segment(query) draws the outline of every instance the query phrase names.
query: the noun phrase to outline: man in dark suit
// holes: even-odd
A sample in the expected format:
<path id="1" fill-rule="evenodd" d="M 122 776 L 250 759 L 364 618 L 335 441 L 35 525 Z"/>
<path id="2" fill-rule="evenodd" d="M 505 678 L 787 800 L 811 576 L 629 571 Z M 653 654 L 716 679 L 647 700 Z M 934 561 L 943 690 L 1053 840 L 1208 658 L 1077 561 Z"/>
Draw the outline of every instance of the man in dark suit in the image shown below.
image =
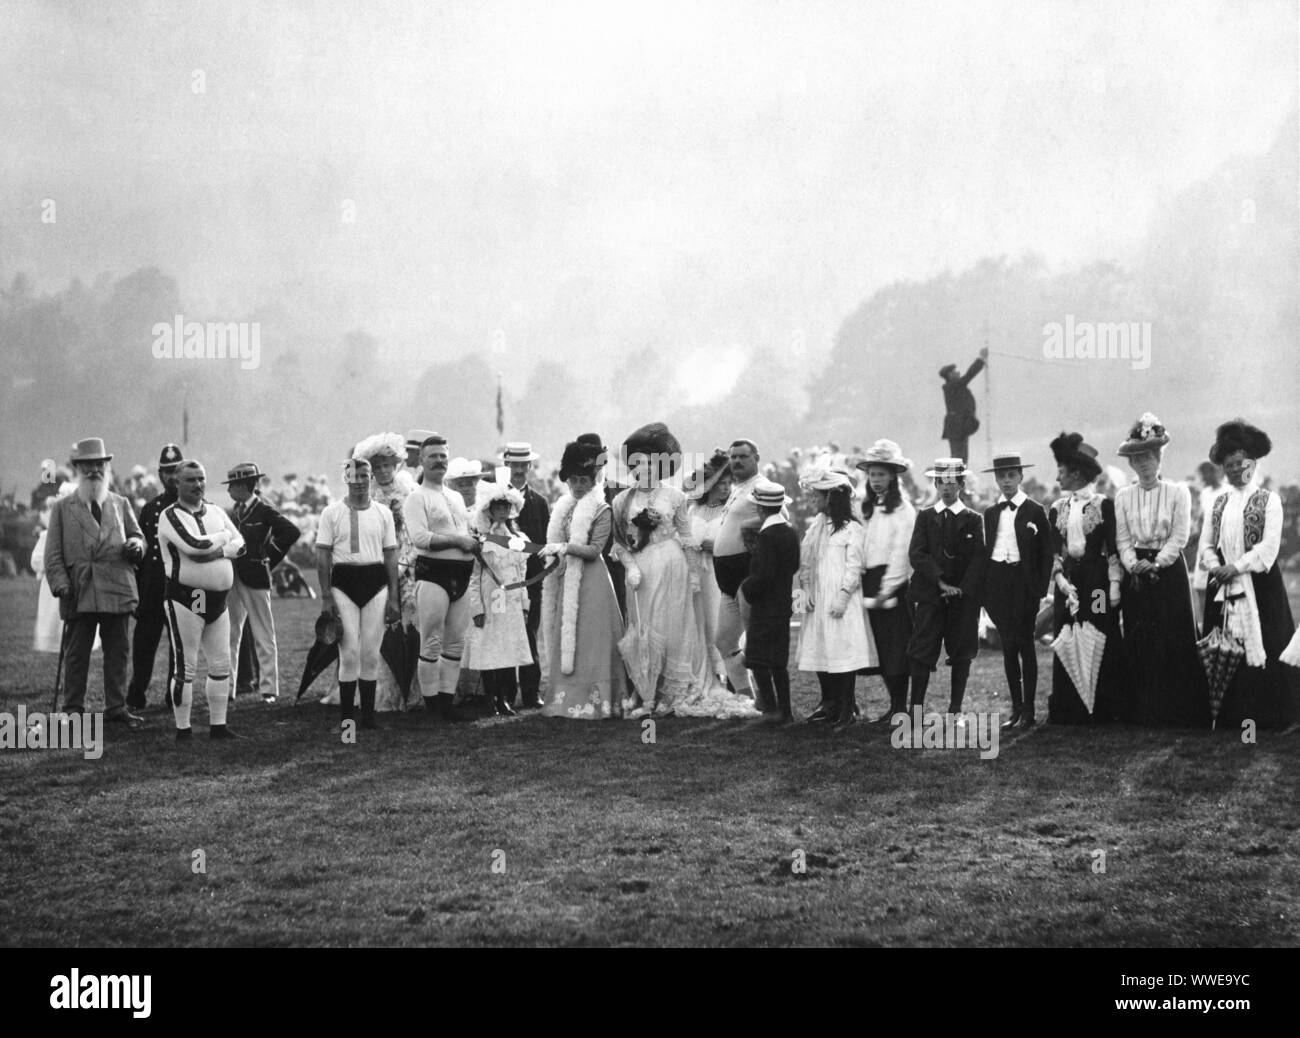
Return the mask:
<path id="1" fill-rule="evenodd" d="M 983 522 L 980 515 L 964 505 L 960 498 L 967 470 L 962 458 L 940 458 L 925 475 L 933 479 L 941 500 L 918 513 L 908 552 L 914 572 L 908 591 L 914 612 L 914 626 L 908 649 L 911 673 L 913 707 L 923 706 L 930 675 L 937 662 L 941 646 L 947 651 L 951 672 L 950 713 L 960 714 L 971 663 L 978 651 L 979 592 L 984 551 Z"/>
<path id="2" fill-rule="evenodd" d="M 156 652 L 166 624 L 166 615 L 164 605 L 166 577 L 157 539 L 158 519 L 163 510 L 177 501 L 175 472 L 183 457 L 180 447 L 170 442 L 160 452 L 158 474 L 164 491 L 144 506 L 138 519 L 147 552 L 137 568 L 139 599 L 132 642 L 132 674 L 126 698 L 128 709 L 142 710 L 147 707 L 147 693 L 151 680 Z"/>
<path id="3" fill-rule="evenodd" d="M 1020 489 L 1025 467 L 1018 451 L 996 454 L 991 469 L 1000 490 L 999 501 L 984 513 L 985 553 L 981 601 L 998 631 L 1012 704 L 1012 716 L 1001 727 L 1005 728 L 1034 726 L 1037 667 L 1034 626 L 1040 600 L 1046 594 L 1053 558 L 1046 511 Z"/>
<path id="4" fill-rule="evenodd" d="M 800 545 L 798 536 L 781 513 L 791 502 L 781 484 L 759 477 L 747 494 L 748 500 L 758 507 L 762 520 L 751 558 L 749 575 L 741 582 L 739 590 L 746 631 L 745 664 L 756 682 L 756 704 L 763 713 L 765 722 L 783 724 L 793 722 L 788 667 L 793 582 L 800 565 Z"/>
<path id="5" fill-rule="evenodd" d="M 527 442 L 506 443 L 502 456 L 502 463 L 510 468 L 510 484 L 523 495 L 524 503 L 517 520 L 517 524 L 527 540 L 538 544 L 546 544 L 550 513 L 548 501 L 529 484 L 528 476 L 538 456 Z M 528 709 L 538 709 L 543 705 L 540 700 L 540 668 L 538 662 L 537 633 L 541 616 L 542 582 L 538 581 L 527 588 L 529 606 L 526 618 L 526 630 L 533 663 L 519 669 L 518 687 L 522 693 L 522 706 Z M 544 561 L 538 554 L 529 555 L 525 577 L 532 578 L 544 568 Z M 513 691 L 509 699 L 510 708 L 514 707 Z"/>
<path id="6" fill-rule="evenodd" d="M 944 380 L 945 418 L 942 435 L 949 443 L 951 457 L 969 461 L 969 437 L 979 429 L 975 399 L 968 387 L 973 378 L 986 366 L 988 351 L 985 347 L 963 376 L 959 374 L 955 364 L 947 364 L 938 372 Z"/>
<path id="7" fill-rule="evenodd" d="M 128 636 L 130 617 L 139 602 L 134 565 L 144 557 L 144 543 L 137 520 L 125 498 L 109 491 L 111 454 L 107 453 L 101 438 L 89 438 L 76 443 L 70 460 L 78 481 L 76 492 L 59 499 L 51 510 L 45 553 L 45 574 L 52 594 L 60 600 L 60 614 L 65 624 L 65 711 L 83 713 L 92 647 L 97 628 L 103 649 L 105 720 L 135 729 L 142 726 L 142 719 L 128 711 L 125 699 L 130 644 Z"/>
<path id="8" fill-rule="evenodd" d="M 241 463 L 229 470 L 225 483 L 235 506 L 228 513 L 246 546 L 245 553 L 234 559 L 234 584 L 229 595 L 232 676 L 231 691 L 237 688 L 238 670 L 242 665 L 240 646 L 247 617 L 258 663 L 258 682 L 263 702 L 274 703 L 278 695 L 278 660 L 276 636 L 271 609 L 271 572 L 301 535 L 299 529 L 262 498 L 257 491 L 263 474 L 255 463 Z"/>

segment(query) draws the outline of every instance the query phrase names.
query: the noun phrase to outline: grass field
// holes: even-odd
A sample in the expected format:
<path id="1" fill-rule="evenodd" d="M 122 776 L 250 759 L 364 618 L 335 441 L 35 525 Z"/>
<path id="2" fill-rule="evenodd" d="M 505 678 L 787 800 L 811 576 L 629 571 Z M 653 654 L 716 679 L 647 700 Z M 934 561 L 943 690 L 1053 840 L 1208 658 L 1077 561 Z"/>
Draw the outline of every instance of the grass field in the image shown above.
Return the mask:
<path id="1" fill-rule="evenodd" d="M 1300 737 L 1265 734 L 1252 747 L 1233 734 L 1040 728 L 1002 740 L 998 759 L 983 761 L 975 750 L 894 750 L 887 727 L 862 725 L 838 735 L 806 726 L 772 730 L 732 721 L 672 719 L 660 722 L 652 746 L 636 722 L 576 722 L 535 716 L 437 727 L 423 714 L 381 715 L 381 729 L 346 747 L 333 732 L 336 712 L 288 695 L 277 704 L 237 703 L 230 724 L 248 738 L 229 745 L 205 737 L 206 711 L 196 703 L 196 739 L 178 748 L 167 711 L 150 710 L 151 731 L 109 735 L 102 759 L 87 762 L 78 751 L 0 750 L 0 943 L 8 945 L 792 945 L 1295 946 L 1300 931 Z M 32 581 L 0 581 L 0 710 L 46 709 L 56 660 L 29 651 L 36 589 Z M 283 684 L 294 691 L 308 643 L 315 602 L 276 601 Z M 972 672 L 973 709 L 997 709 L 1001 660 L 985 651 Z M 859 679 L 859 700 L 873 717 L 886 705 L 879 679 Z M 798 675 L 795 710 L 803 716 L 816 703 L 814 680 Z M 932 683 L 932 703 L 946 702 L 946 672 Z M 92 668 L 91 703 L 101 702 L 100 677 Z M 150 698 L 160 701 L 163 651 Z M 807 872 L 792 872 L 795 852 L 803 852 Z M 207 872 L 193 871 L 199 849 Z"/>

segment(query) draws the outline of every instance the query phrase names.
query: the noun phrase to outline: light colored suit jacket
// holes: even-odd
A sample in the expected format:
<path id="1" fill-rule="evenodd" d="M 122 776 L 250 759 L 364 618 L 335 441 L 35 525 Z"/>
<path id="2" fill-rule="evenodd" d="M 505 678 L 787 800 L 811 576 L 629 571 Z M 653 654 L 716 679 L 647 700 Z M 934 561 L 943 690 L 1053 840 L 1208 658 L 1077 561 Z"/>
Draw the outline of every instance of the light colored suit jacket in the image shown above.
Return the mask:
<path id="1" fill-rule="evenodd" d="M 97 613 L 120 614 L 133 612 L 139 602 L 134 565 L 122 555 L 127 538 L 143 536 L 137 521 L 125 498 L 110 492 L 102 508 L 102 524 L 97 526 L 89 508 L 75 493 L 61 499 L 52 507 L 45 550 L 45 574 L 51 590 L 56 592 L 63 587 L 72 587 L 72 595 L 61 599 L 61 614 L 66 621 L 75 613 Z"/>

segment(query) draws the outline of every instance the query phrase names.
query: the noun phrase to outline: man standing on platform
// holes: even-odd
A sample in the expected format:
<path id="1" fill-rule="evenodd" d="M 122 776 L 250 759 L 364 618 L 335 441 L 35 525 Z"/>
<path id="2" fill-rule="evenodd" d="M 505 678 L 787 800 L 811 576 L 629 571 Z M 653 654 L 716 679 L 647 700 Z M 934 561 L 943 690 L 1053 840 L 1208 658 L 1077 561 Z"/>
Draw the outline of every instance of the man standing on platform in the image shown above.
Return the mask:
<path id="1" fill-rule="evenodd" d="M 949 455 L 969 462 L 969 437 L 977 431 L 980 425 L 976 412 L 975 398 L 968 387 L 970 382 L 987 364 L 988 350 L 985 346 L 963 376 L 958 374 L 956 364 L 947 364 L 938 372 L 944 380 L 943 390 L 946 410 L 942 436 L 949 444 Z"/>

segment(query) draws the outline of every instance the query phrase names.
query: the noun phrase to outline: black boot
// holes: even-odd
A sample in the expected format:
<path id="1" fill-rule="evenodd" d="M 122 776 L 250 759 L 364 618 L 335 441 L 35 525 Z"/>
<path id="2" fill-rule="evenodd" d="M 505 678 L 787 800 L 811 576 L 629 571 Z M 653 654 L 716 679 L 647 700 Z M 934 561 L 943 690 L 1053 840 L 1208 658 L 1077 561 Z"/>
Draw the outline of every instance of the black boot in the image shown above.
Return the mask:
<path id="1" fill-rule="evenodd" d="M 884 679 L 890 698 L 889 715 L 881 720 L 888 721 L 898 714 L 907 712 L 907 700 L 908 680 L 906 675 L 894 675 Z"/>
<path id="2" fill-rule="evenodd" d="M 355 705 L 357 686 L 357 680 L 339 681 L 341 712 L 343 722 L 355 719 Z"/>
<path id="3" fill-rule="evenodd" d="M 791 697 L 789 673 L 787 668 L 778 668 L 773 673 L 775 692 L 780 714 L 780 724 L 791 724 L 794 720 L 791 703 Z"/>
<path id="4" fill-rule="evenodd" d="M 435 711 L 435 716 L 444 723 L 459 723 L 466 722 L 472 719 L 457 710 L 454 704 L 454 694 L 448 693 L 441 693 L 436 696 Z"/>
<path id="5" fill-rule="evenodd" d="M 838 719 L 839 705 L 829 679 L 829 675 L 823 672 L 816 672 L 821 691 L 822 698 L 816 709 L 807 718 L 807 723 L 823 723 L 832 724 Z"/>
<path id="6" fill-rule="evenodd" d="M 361 710 L 360 727 L 364 729 L 372 729 L 376 728 L 375 711 L 376 689 L 377 681 L 373 679 L 360 679 L 358 683 Z"/>
<path id="7" fill-rule="evenodd" d="M 951 668 L 951 688 L 949 713 L 961 714 L 965 690 L 968 680 L 971 663 L 969 660 L 953 661 Z"/>
<path id="8" fill-rule="evenodd" d="M 1010 694 L 1012 706 L 1012 713 L 1009 719 L 1003 722 L 1000 726 L 1003 729 L 1009 729 L 1017 726 L 1020 722 L 1023 715 L 1022 698 L 1022 694 L 1020 688 L 1016 685 L 1012 685 L 1010 689 Z"/>
<path id="9" fill-rule="evenodd" d="M 833 731 L 841 731 L 857 723 L 857 712 L 854 687 L 856 675 L 853 671 L 846 674 L 837 674 L 832 677 L 838 688 L 838 702 L 839 710 L 836 722 L 833 726 Z"/>
<path id="10" fill-rule="evenodd" d="M 924 703 L 930 677 L 930 672 L 928 668 L 923 668 L 918 664 L 911 669 L 911 709 L 919 708 L 924 709 Z"/>

